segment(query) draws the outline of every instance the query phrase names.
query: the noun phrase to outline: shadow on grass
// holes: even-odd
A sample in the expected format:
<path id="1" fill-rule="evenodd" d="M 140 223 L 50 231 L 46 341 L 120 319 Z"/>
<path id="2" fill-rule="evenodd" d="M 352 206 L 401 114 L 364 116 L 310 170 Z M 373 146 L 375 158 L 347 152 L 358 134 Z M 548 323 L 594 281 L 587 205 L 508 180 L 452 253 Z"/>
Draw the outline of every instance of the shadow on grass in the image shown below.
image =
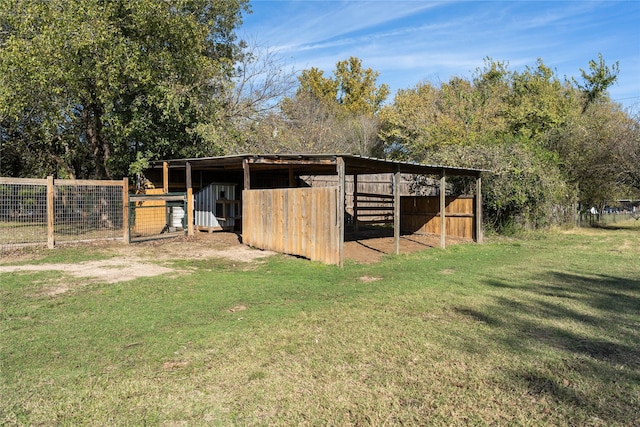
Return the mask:
<path id="1" fill-rule="evenodd" d="M 506 350 L 521 357 L 522 367 L 507 369 L 510 380 L 525 386 L 531 396 L 542 397 L 591 413 L 596 419 L 621 424 L 640 419 L 638 404 L 638 392 L 640 385 L 640 279 L 606 275 L 585 275 L 560 272 L 550 272 L 534 278 L 526 286 L 518 286 L 504 281 L 492 280 L 486 282 L 500 291 L 493 303 L 480 309 L 458 308 L 457 312 L 494 328 L 494 339 L 498 340 Z M 574 379 L 589 386 L 573 387 Z"/>
<path id="2" fill-rule="evenodd" d="M 635 228 L 637 228 L 636 224 L 630 223 L 632 224 L 601 223 L 595 223 L 592 225 L 590 225 L 591 228 L 616 231 L 621 230 L 632 230 Z"/>

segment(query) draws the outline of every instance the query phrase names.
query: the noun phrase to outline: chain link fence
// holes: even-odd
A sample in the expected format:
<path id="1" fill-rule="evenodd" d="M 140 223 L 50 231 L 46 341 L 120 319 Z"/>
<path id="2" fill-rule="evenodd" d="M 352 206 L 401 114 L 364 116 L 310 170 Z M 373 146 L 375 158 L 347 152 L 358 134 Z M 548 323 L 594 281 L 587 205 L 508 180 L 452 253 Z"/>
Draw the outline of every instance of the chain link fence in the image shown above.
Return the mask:
<path id="1" fill-rule="evenodd" d="M 128 234 L 126 204 L 128 188 L 127 180 L 117 181 L 71 180 L 55 180 L 51 178 L 45 179 L 0 178 L 0 247 L 4 249 L 12 246 L 46 244 L 51 248 L 56 243 L 63 243 L 110 239 L 126 239 Z"/>

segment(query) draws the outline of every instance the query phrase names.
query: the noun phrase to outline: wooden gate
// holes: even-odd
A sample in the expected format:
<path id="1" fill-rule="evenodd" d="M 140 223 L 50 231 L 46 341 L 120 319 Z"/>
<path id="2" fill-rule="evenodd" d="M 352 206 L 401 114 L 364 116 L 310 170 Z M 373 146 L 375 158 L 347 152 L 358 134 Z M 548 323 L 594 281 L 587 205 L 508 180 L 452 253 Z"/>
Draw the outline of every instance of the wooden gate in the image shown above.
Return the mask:
<path id="1" fill-rule="evenodd" d="M 335 187 L 318 188 L 273 189 L 263 190 L 243 190 L 243 228 L 242 237 L 245 244 L 263 249 L 301 256 L 328 264 L 340 264 L 341 229 L 337 203 L 339 190 Z"/>
<path id="2" fill-rule="evenodd" d="M 188 229 L 187 198 L 187 193 L 166 193 L 146 194 L 129 195 L 129 243 L 168 237 L 175 237 L 186 234 Z"/>

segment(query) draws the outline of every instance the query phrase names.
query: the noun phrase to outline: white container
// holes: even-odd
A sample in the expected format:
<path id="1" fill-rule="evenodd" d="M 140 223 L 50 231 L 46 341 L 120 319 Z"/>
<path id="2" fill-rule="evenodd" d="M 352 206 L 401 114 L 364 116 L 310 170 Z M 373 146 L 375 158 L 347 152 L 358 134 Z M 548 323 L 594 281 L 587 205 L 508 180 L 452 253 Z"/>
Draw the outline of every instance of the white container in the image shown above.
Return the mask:
<path id="1" fill-rule="evenodd" d="M 183 228 L 183 221 L 185 214 L 183 207 L 179 206 L 175 206 L 177 207 L 172 207 L 172 211 L 171 218 L 172 218 L 171 225 L 173 227 L 179 228 Z"/>

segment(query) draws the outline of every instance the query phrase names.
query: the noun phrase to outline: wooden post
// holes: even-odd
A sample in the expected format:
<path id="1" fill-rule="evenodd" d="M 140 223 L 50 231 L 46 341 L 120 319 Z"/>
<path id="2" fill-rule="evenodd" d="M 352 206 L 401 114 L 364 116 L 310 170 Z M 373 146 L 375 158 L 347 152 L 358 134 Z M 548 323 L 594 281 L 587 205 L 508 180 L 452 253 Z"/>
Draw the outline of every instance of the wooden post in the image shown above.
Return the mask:
<path id="1" fill-rule="evenodd" d="M 244 158 L 243 161 L 244 182 L 244 190 L 249 190 L 251 189 L 250 180 L 250 167 L 248 159 Z"/>
<path id="2" fill-rule="evenodd" d="M 53 176 L 48 176 L 47 179 L 47 245 L 49 249 L 53 249 L 55 245 L 54 225 L 55 223 L 55 208 L 54 185 L 54 180 Z"/>
<path id="3" fill-rule="evenodd" d="M 186 166 L 185 171 L 186 175 L 185 179 L 187 190 L 187 232 L 188 236 L 194 236 L 194 218 L 193 199 L 192 176 L 192 168 L 190 162 L 186 162 Z"/>
<path id="4" fill-rule="evenodd" d="M 130 243 L 129 217 L 129 198 L 128 189 L 129 185 L 127 176 L 123 180 L 123 238 L 126 244 Z"/>
<path id="5" fill-rule="evenodd" d="M 396 255 L 400 254 L 400 199 L 400 187 L 401 173 L 397 170 L 393 176 L 393 184 L 394 206 L 394 241 L 395 253 Z"/>
<path id="6" fill-rule="evenodd" d="M 475 217 L 476 229 L 476 243 L 483 243 L 483 229 L 482 206 L 481 181 L 480 174 L 476 179 L 476 210 L 475 214 L 476 218 Z"/>
<path id="7" fill-rule="evenodd" d="M 441 223 L 440 232 L 440 245 L 443 250 L 446 246 L 446 217 L 445 213 L 446 207 L 446 178 L 445 171 L 443 168 L 442 173 L 440 180 L 440 219 Z"/>
<path id="8" fill-rule="evenodd" d="M 169 192 L 169 175 L 168 162 L 164 161 L 166 162 L 163 162 L 163 193 L 165 193 L 165 194 Z"/>
<path id="9" fill-rule="evenodd" d="M 336 167 L 338 175 L 338 180 L 337 209 L 337 217 L 338 249 L 337 247 L 338 253 L 339 266 L 342 267 L 344 262 L 344 255 L 343 251 L 344 243 L 344 226 L 345 196 L 346 174 L 346 166 L 343 158 L 339 156 L 336 160 Z"/>
<path id="10" fill-rule="evenodd" d="M 358 192 L 358 175 L 354 173 L 353 178 L 353 217 L 354 233 L 358 233 L 358 204 L 357 200 Z"/>

